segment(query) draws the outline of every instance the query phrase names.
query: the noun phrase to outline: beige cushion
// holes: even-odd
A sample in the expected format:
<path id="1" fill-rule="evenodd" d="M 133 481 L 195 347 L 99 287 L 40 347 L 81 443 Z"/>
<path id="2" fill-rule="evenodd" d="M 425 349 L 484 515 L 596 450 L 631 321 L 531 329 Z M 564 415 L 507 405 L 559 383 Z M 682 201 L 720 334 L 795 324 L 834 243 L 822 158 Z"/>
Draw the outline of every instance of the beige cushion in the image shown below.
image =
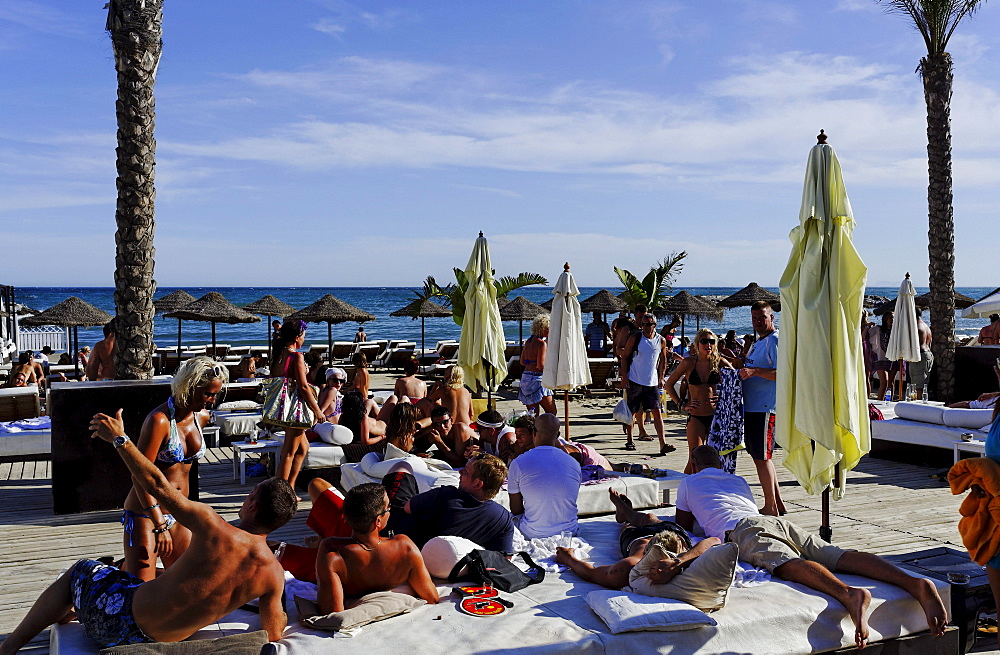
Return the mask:
<path id="1" fill-rule="evenodd" d="M 220 411 L 255 411 L 261 408 L 261 404 L 251 400 L 237 400 L 235 401 L 228 401 L 220 404 L 215 408 Z"/>
<path id="2" fill-rule="evenodd" d="M 101 655 L 201 655 L 206 654 L 229 655 L 258 655 L 264 645 L 268 643 L 267 631 L 259 630 L 254 632 L 242 633 L 219 638 L 202 640 L 196 639 L 173 643 L 146 643 L 123 645 L 100 650 Z"/>
<path id="3" fill-rule="evenodd" d="M 629 581 L 633 591 L 643 595 L 680 600 L 704 611 L 722 608 L 725 604 L 729 589 L 734 579 L 738 556 L 738 549 L 735 544 L 729 543 L 718 545 L 710 548 L 667 584 L 654 584 L 646 576 L 653 562 L 676 556 L 655 542 L 651 541 L 643 558 L 630 572 Z"/>
<path id="4" fill-rule="evenodd" d="M 613 634 L 643 631 L 677 631 L 717 625 L 716 621 L 706 613 L 684 602 L 670 599 L 660 599 L 613 590 L 601 590 L 587 593 L 587 601 L 592 610 L 603 620 Z"/>
<path id="5" fill-rule="evenodd" d="M 405 594 L 393 592 L 375 592 L 362 597 L 349 609 L 324 615 L 318 615 L 318 607 L 314 601 L 295 595 L 295 601 L 301 622 L 308 627 L 328 631 L 348 630 L 405 613 L 424 604 L 424 600 Z"/>

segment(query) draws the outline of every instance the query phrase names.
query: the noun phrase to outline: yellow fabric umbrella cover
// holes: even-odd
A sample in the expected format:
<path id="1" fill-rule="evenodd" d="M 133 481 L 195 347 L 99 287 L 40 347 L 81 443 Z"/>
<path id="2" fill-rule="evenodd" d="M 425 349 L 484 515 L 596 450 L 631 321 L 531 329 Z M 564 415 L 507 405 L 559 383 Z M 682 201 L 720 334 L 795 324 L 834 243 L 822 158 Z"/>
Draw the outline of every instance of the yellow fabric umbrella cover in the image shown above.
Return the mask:
<path id="1" fill-rule="evenodd" d="M 466 306 L 456 363 L 464 369 L 467 384 L 474 389 L 476 383 L 490 391 L 494 391 L 507 374 L 505 356 L 506 341 L 499 311 L 488 244 L 481 231 L 465 269 L 468 285 L 465 295 Z"/>

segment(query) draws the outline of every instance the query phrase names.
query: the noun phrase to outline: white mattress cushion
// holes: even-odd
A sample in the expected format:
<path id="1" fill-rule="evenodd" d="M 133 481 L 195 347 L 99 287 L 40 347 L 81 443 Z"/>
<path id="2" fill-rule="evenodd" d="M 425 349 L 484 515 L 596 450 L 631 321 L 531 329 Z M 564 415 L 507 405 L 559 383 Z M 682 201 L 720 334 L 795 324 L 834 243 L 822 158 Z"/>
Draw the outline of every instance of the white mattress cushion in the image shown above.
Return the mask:
<path id="1" fill-rule="evenodd" d="M 342 425 L 325 422 L 316 425 L 313 429 L 324 442 L 335 445 L 345 445 L 353 442 L 354 436 L 351 429 Z"/>
<path id="2" fill-rule="evenodd" d="M 943 413 L 944 425 L 951 427 L 974 429 L 979 429 L 989 425 L 992 421 L 993 409 L 978 409 L 946 408 Z"/>
<path id="3" fill-rule="evenodd" d="M 895 413 L 896 417 L 910 420 L 941 425 L 945 425 L 944 420 L 944 407 L 939 405 L 934 405 L 912 402 L 900 402 L 895 405 Z"/>
<path id="4" fill-rule="evenodd" d="M 216 409 L 220 411 L 250 411 L 259 409 L 262 405 L 252 400 L 237 400 L 235 401 L 229 401 L 219 404 Z"/>
<path id="5" fill-rule="evenodd" d="M 587 593 L 587 601 L 591 608 L 606 624 L 613 634 L 641 631 L 677 631 L 717 625 L 716 621 L 706 613 L 686 603 L 680 601 L 644 596 L 613 590 L 598 590 Z"/>

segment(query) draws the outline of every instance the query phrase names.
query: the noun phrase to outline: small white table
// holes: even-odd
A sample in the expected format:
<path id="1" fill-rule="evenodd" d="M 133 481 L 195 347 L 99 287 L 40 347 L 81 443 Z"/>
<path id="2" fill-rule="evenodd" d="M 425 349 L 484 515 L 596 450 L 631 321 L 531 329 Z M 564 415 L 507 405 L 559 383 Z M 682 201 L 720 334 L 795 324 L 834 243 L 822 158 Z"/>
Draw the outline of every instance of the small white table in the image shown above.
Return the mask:
<path id="1" fill-rule="evenodd" d="M 985 440 L 975 440 L 969 441 L 957 440 L 953 442 L 954 454 L 954 462 L 957 463 L 960 459 L 960 452 L 971 452 L 985 455 Z"/>
<path id="2" fill-rule="evenodd" d="M 206 445 L 210 448 L 216 448 L 219 444 L 219 434 L 220 430 L 218 426 L 212 425 L 207 425 L 202 428 L 202 434 Z"/>
<path id="3" fill-rule="evenodd" d="M 257 443 L 241 442 L 233 442 L 232 446 L 234 450 L 233 454 L 234 478 L 239 477 L 241 485 L 246 485 L 245 462 L 248 456 L 252 454 L 274 453 L 276 456 L 279 452 L 282 445 L 280 441 L 272 439 L 259 439 Z"/>
<path id="4" fill-rule="evenodd" d="M 672 470 L 668 470 L 666 475 L 654 478 L 649 478 L 656 482 L 662 494 L 662 502 L 667 505 L 671 504 L 671 492 L 679 487 L 680 481 L 687 477 L 684 473 Z M 647 476 L 636 475 L 620 472 L 615 472 L 620 477 L 645 477 Z"/>

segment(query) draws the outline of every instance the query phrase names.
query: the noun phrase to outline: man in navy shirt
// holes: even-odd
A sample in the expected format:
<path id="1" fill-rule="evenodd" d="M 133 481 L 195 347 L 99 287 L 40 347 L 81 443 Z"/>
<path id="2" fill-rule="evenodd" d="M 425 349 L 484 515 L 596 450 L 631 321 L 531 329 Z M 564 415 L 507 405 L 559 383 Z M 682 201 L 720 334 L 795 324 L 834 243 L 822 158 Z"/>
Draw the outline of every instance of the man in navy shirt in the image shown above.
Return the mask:
<path id="1" fill-rule="evenodd" d="M 410 526 L 406 533 L 420 547 L 434 536 L 459 536 L 470 540 L 487 550 L 513 553 L 514 522 L 511 513 L 492 499 L 498 492 L 507 476 L 507 468 L 502 460 L 486 453 L 476 453 L 461 471 L 458 487 L 447 486 L 435 488 L 411 497 L 404 506 L 404 511 L 411 517 Z"/>

